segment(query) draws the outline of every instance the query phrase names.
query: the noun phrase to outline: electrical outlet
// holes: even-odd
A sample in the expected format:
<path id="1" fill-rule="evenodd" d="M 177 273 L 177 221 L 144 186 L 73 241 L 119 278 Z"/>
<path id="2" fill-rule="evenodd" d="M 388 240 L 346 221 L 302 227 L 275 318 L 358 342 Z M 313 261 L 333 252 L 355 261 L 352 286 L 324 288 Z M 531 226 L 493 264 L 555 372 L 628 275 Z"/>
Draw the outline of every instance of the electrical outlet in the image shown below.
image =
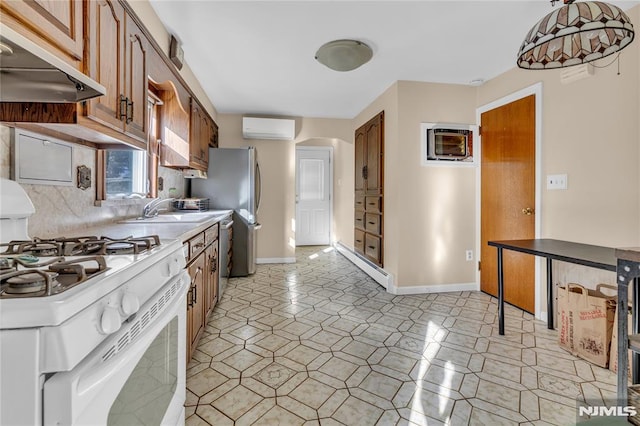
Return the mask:
<path id="1" fill-rule="evenodd" d="M 473 259 L 473 251 L 471 250 L 466 250 L 466 261 L 472 261 Z"/>
<path id="2" fill-rule="evenodd" d="M 547 180 L 547 190 L 566 190 L 568 185 L 568 178 L 567 174 L 557 174 L 553 175 L 547 175 L 546 182 Z"/>

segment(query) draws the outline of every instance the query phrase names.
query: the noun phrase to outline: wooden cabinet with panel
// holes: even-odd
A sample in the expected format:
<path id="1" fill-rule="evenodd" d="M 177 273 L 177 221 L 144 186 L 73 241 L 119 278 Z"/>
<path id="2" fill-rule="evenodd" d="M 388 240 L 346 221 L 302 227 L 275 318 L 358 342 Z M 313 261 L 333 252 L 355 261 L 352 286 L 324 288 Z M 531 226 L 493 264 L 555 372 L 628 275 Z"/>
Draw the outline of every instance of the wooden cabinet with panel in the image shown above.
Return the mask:
<path id="1" fill-rule="evenodd" d="M 205 231 L 205 241 L 206 245 L 205 254 L 207 262 L 207 268 L 205 272 L 207 283 L 205 291 L 205 311 L 207 316 L 210 314 L 218 300 L 219 270 L 219 258 L 218 254 L 219 250 L 219 241 L 218 234 L 219 225 L 217 224 Z"/>
<path id="2" fill-rule="evenodd" d="M 82 69 L 82 64 L 84 48 L 83 39 L 83 0 L 12 0 L 0 2 L 0 12 L 2 24 L 7 25 L 27 38 L 48 50 L 77 69 Z"/>
<path id="3" fill-rule="evenodd" d="M 99 0 L 86 3 L 87 13 L 86 31 L 89 44 L 87 64 L 87 74 L 106 88 L 106 95 L 86 101 L 83 112 L 86 117 L 112 129 L 122 133 L 144 145 L 146 141 L 147 129 L 146 114 L 148 79 L 147 61 L 148 41 L 138 26 L 117 0 Z"/>
<path id="4" fill-rule="evenodd" d="M 355 137 L 354 224 L 354 247 L 355 251 L 378 266 L 383 267 L 383 240 L 384 224 L 383 205 L 384 159 L 383 155 L 384 139 L 384 112 L 381 112 L 355 131 Z"/>
<path id="5" fill-rule="evenodd" d="M 191 285 L 187 295 L 187 354 L 189 359 L 199 340 L 201 333 L 204 328 L 205 308 L 205 280 L 206 258 L 203 252 L 191 261 L 188 267 L 188 271 L 191 278 Z"/>
<path id="6" fill-rule="evenodd" d="M 121 2 L 117 0 L 93 0 L 80 3 L 80 41 L 84 37 L 83 65 L 81 69 L 85 74 L 105 87 L 105 95 L 75 104 L 29 103 L 3 103 L 1 120 L 14 122 L 25 128 L 73 142 L 100 145 L 116 145 L 125 144 L 138 149 L 146 149 L 148 132 L 147 113 L 148 69 L 147 58 L 150 48 L 149 40 Z M 59 4 L 67 3 L 61 0 Z"/>
<path id="7" fill-rule="evenodd" d="M 209 315 L 212 311 L 217 301 L 219 291 L 218 287 L 219 281 L 219 225 L 215 224 L 194 236 L 184 243 L 187 256 L 187 268 L 192 281 L 187 297 L 187 361 L 189 360 L 198 343 L 201 333 L 205 326 Z"/>
<path id="8" fill-rule="evenodd" d="M 172 110 L 177 112 L 181 124 L 179 128 L 182 132 L 178 135 L 172 131 L 163 136 L 161 162 L 164 167 L 191 168 L 206 171 L 208 166 L 209 147 L 217 147 L 218 131 L 217 125 L 209 116 L 201 105 L 194 98 L 190 98 L 189 115 L 183 115 L 177 108 L 168 107 Z M 187 138 L 184 137 L 185 126 L 181 123 L 187 123 Z M 175 121 L 177 117 L 172 117 L 167 120 Z"/>
<path id="9" fill-rule="evenodd" d="M 196 100 L 192 98 L 191 103 L 191 118 L 190 139 L 189 148 L 190 146 L 189 158 L 190 164 L 193 164 L 195 168 L 206 170 L 208 163 L 208 152 L 210 136 L 210 128 L 207 116 L 202 107 L 198 104 Z"/>

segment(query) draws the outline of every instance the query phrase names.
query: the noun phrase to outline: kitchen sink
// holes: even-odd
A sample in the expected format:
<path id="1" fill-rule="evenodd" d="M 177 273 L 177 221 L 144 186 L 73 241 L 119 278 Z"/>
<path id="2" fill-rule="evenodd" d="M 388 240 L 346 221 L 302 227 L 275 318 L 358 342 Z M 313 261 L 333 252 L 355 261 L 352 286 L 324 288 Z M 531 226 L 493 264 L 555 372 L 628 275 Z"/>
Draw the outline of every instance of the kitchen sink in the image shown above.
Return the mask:
<path id="1" fill-rule="evenodd" d="M 198 223 L 226 215 L 226 213 L 218 212 L 169 212 L 171 213 L 160 214 L 154 217 L 148 218 L 139 217 L 120 221 L 120 223 Z"/>

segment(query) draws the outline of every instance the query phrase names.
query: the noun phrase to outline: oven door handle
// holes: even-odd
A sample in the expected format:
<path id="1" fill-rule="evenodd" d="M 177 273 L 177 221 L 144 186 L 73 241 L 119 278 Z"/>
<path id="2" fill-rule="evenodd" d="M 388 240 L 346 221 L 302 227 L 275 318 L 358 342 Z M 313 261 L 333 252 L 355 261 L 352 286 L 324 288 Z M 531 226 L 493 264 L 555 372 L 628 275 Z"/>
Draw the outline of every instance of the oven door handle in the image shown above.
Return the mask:
<path id="1" fill-rule="evenodd" d="M 170 301 L 158 314 L 147 327 L 123 349 L 104 362 L 107 350 L 117 344 L 129 331 L 130 327 L 124 328 L 112 335 L 90 355 L 70 371 L 57 373 L 44 383 L 44 424 L 83 424 L 92 423 L 99 424 L 106 423 L 110 408 L 140 360 L 163 329 L 177 316 L 178 320 L 178 359 L 184 359 L 185 348 L 182 342 L 185 338 L 186 310 L 184 299 L 190 282 L 181 274 L 182 285 Z M 179 375 L 177 387 L 184 388 L 184 377 Z M 139 311 L 144 314 L 150 309 L 150 304 Z M 183 396 L 176 391 L 179 398 L 184 402 Z M 182 371 L 183 366 L 178 365 L 178 370 Z"/>

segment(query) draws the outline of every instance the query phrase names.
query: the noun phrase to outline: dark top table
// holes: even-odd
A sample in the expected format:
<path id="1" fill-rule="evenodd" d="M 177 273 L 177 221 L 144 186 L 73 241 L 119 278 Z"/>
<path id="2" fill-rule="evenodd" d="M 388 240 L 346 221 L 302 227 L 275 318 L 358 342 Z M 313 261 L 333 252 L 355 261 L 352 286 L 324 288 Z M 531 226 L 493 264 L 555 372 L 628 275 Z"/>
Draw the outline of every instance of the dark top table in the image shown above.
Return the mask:
<path id="1" fill-rule="evenodd" d="M 640 315 L 638 315 L 638 307 L 640 307 L 640 248 L 622 248 L 616 249 L 617 265 L 618 303 L 618 321 L 617 325 L 618 337 L 618 355 L 617 392 L 618 400 L 624 403 L 628 397 L 628 354 L 627 347 L 633 349 L 632 355 L 631 376 L 633 384 L 640 383 L 640 344 L 639 340 L 640 324 Z M 628 289 L 631 284 L 633 289 L 632 309 L 631 314 L 633 338 L 628 339 L 627 308 L 629 304 L 628 295 Z"/>
<path id="2" fill-rule="evenodd" d="M 488 245 L 496 247 L 498 251 L 498 298 L 499 334 L 504 336 L 504 288 L 503 265 L 503 251 L 504 249 L 547 258 L 547 307 L 548 329 L 554 329 L 553 283 L 552 276 L 552 261 L 557 260 L 616 272 L 617 261 L 615 249 L 611 248 L 552 239 L 526 239 L 520 240 L 488 241 Z"/>

